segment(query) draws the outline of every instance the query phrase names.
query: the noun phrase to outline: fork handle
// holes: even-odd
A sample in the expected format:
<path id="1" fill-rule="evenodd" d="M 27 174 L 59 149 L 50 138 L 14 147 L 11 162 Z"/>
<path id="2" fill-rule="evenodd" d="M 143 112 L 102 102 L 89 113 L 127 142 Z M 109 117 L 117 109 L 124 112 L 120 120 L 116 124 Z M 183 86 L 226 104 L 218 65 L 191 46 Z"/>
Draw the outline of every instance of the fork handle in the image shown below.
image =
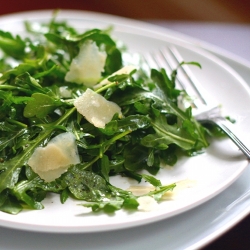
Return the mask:
<path id="1" fill-rule="evenodd" d="M 228 120 L 221 118 L 216 118 L 218 119 L 213 119 L 214 124 L 216 124 L 220 129 L 226 133 L 229 137 L 236 145 L 244 154 L 248 159 L 249 161 L 250 159 L 250 151 L 248 147 L 236 136 L 236 131 L 234 131 L 233 124 L 231 124 Z"/>

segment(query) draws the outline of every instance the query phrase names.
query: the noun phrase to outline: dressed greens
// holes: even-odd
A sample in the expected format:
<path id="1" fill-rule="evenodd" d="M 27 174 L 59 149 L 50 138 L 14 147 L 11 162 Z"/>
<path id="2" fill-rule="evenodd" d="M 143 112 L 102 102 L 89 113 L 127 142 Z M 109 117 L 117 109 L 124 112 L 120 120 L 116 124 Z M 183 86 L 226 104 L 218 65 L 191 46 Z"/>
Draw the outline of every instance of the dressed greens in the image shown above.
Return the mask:
<path id="1" fill-rule="evenodd" d="M 175 81 L 177 70 L 169 76 L 164 69 L 159 70 L 151 69 L 150 76 L 138 64 L 134 70 L 117 72 L 124 67 L 126 63 L 123 58 L 124 49 L 111 35 L 111 30 L 91 29 L 81 33 L 72 27 L 66 22 L 53 18 L 47 23 L 25 23 L 28 35 L 27 37 L 16 36 L 8 32 L 0 31 L 0 47 L 3 53 L 0 62 L 0 174 L 0 210 L 7 213 L 16 214 L 23 209 L 43 209 L 42 202 L 48 192 L 58 193 L 63 204 L 69 197 L 84 201 L 83 205 L 91 208 L 95 211 L 113 212 L 120 209 L 137 209 L 139 205 L 138 197 L 127 191 L 114 186 L 110 182 L 110 176 L 120 175 L 135 179 L 140 183 L 143 179 L 156 188 L 146 195 L 159 201 L 164 193 L 173 189 L 175 184 L 164 186 L 155 176 L 161 167 L 166 164 L 172 166 L 177 162 L 179 153 L 189 156 L 199 152 L 208 146 L 206 138 L 206 129 L 193 118 L 191 106 L 185 110 L 178 108 L 178 98 L 183 92 L 175 88 Z M 45 147 L 52 139 L 65 132 L 69 132 L 74 135 L 79 157 L 79 163 L 70 165 L 57 179 L 47 182 L 27 163 L 38 147 Z M 65 77 L 70 70 L 71 64 L 78 55 L 81 47 L 90 41 L 95 44 L 99 51 L 106 54 L 104 66 L 99 79 L 91 86 L 70 81 Z M 114 113 L 111 120 L 101 127 L 96 126 L 79 113 L 73 102 L 90 89 L 110 102 L 114 103 L 120 107 L 121 113 Z M 143 174 L 140 170 L 146 170 L 149 174 Z"/>

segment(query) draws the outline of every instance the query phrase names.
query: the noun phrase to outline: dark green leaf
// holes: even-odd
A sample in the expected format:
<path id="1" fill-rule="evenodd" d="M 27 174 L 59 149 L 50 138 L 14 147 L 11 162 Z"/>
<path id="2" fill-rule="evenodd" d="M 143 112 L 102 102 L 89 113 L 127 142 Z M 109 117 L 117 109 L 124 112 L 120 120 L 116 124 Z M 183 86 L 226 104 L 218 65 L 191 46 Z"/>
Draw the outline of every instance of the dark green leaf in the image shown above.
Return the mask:
<path id="1" fill-rule="evenodd" d="M 54 110 L 58 105 L 59 101 L 54 99 L 47 95 L 39 93 L 35 93 L 31 96 L 33 100 L 29 100 L 24 110 L 24 117 L 29 118 L 35 116 L 39 118 L 43 118 L 48 114 Z"/>
<path id="2" fill-rule="evenodd" d="M 130 171 L 137 171 L 146 167 L 147 165 L 147 161 L 148 153 L 143 146 L 137 145 L 130 145 L 130 144 L 124 148 L 124 160 L 125 158 L 124 164 L 125 168 Z"/>
<path id="3" fill-rule="evenodd" d="M 84 170 L 81 169 L 80 166 L 75 166 L 70 169 L 67 173 L 65 173 L 64 179 L 68 188 L 75 198 L 82 200 L 91 201 L 98 201 L 102 199 L 102 198 L 104 194 L 105 196 L 108 191 L 105 179 L 104 179 L 100 176 L 92 172 Z"/>
<path id="4" fill-rule="evenodd" d="M 152 176 L 148 175 L 142 174 L 142 178 L 146 181 L 153 185 L 153 186 L 157 187 L 161 186 L 161 181 Z"/>
<path id="5" fill-rule="evenodd" d="M 93 213 L 94 212 L 98 212 L 102 210 L 107 213 L 114 213 L 116 211 L 121 209 L 123 205 L 124 200 L 122 199 L 114 199 L 116 200 L 104 201 L 98 202 L 84 203 L 83 205 L 84 207 L 88 207 L 92 208 Z"/>
<path id="6" fill-rule="evenodd" d="M 149 117 L 141 115 L 130 115 L 132 116 L 128 116 L 120 120 L 116 120 L 112 121 L 107 124 L 106 125 L 104 129 L 101 129 L 103 133 L 107 134 L 108 135 L 112 135 L 116 133 L 121 133 L 127 131 L 134 131 L 138 129 L 144 129 L 149 127 L 151 123 L 151 121 Z"/>
<path id="7" fill-rule="evenodd" d="M 107 182 L 109 182 L 109 178 L 110 166 L 109 159 L 107 155 L 103 155 L 101 159 L 101 171 L 102 175 Z"/>
<path id="8" fill-rule="evenodd" d="M 154 191 L 149 192 L 147 195 L 152 196 L 155 200 L 160 201 L 162 197 L 166 192 L 171 191 L 176 187 L 176 186 L 175 182 L 174 184 L 169 184 L 171 185 L 157 187 Z"/>
<path id="9" fill-rule="evenodd" d="M 153 126 L 156 132 L 158 139 L 156 140 L 160 141 L 160 143 L 164 142 L 168 145 L 173 143 L 186 150 L 192 149 L 195 144 L 195 142 L 194 138 L 190 135 L 182 128 L 176 125 L 168 125 L 164 116 L 159 116 L 161 117 L 156 118 L 154 122 L 153 121 Z"/>
<path id="10" fill-rule="evenodd" d="M 17 200 L 12 198 L 13 197 L 8 197 L 5 201 L 0 207 L 0 211 L 14 215 L 18 214 L 19 213 L 23 210 L 23 208 Z"/>
<path id="11" fill-rule="evenodd" d="M 5 53 L 14 58 L 18 58 L 18 59 L 23 57 L 25 53 L 25 42 L 19 37 L 21 36 L 16 36 L 16 38 L 15 38 L 8 32 L 0 31 L 0 47 Z"/>

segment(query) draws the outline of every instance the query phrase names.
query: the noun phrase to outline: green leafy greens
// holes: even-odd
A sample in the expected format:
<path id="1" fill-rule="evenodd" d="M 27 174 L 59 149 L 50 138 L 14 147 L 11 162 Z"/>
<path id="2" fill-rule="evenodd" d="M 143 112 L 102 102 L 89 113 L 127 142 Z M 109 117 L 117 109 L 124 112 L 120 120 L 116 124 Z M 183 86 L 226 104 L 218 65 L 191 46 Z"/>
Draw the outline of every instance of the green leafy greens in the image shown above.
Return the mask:
<path id="1" fill-rule="evenodd" d="M 184 110 L 180 109 L 177 104 L 177 98 L 183 93 L 175 88 L 175 74 L 168 76 L 164 69 L 160 70 L 152 69 L 150 76 L 142 70 L 133 71 L 127 74 L 110 75 L 124 66 L 123 50 L 110 35 L 110 29 L 105 30 L 93 29 L 80 33 L 65 22 L 60 22 L 53 18 L 49 23 L 39 24 L 40 29 L 31 23 L 26 23 L 27 32 L 31 34 L 26 38 L 15 36 L 8 32 L 0 31 L 0 46 L 2 53 L 0 70 L 0 210 L 12 214 L 18 214 L 23 208 L 30 209 L 43 209 L 42 202 L 48 192 L 59 193 L 62 203 L 66 202 L 69 197 L 84 201 L 84 206 L 91 207 L 93 211 L 101 210 L 110 213 L 120 209 L 137 209 L 139 204 L 136 196 L 111 184 L 110 177 L 116 175 L 120 175 L 135 179 L 139 182 L 143 180 L 151 184 L 156 189 L 145 195 L 150 196 L 159 201 L 164 193 L 174 189 L 175 183 L 165 186 L 153 176 L 157 174 L 162 164 L 174 165 L 178 159 L 178 154 L 192 155 L 207 147 L 206 129 L 202 126 L 192 117 L 191 108 Z M 97 128 L 77 112 L 73 104 L 75 99 L 86 91 L 86 86 L 65 81 L 65 76 L 68 71 L 71 61 L 78 55 L 80 45 L 88 40 L 94 41 L 98 47 L 106 52 L 107 56 L 102 77 L 108 79 L 110 83 L 99 87 L 95 91 L 121 107 L 122 116 L 114 115 L 113 119 L 103 128 Z M 35 173 L 27 163 L 29 159 L 37 147 L 44 146 L 55 136 L 66 131 L 71 132 L 75 135 L 81 163 L 70 166 L 67 171 L 54 181 L 46 182 Z M 66 88 L 71 95 L 66 97 L 60 91 L 61 87 Z M 146 170 L 149 174 L 142 174 L 141 170 Z"/>

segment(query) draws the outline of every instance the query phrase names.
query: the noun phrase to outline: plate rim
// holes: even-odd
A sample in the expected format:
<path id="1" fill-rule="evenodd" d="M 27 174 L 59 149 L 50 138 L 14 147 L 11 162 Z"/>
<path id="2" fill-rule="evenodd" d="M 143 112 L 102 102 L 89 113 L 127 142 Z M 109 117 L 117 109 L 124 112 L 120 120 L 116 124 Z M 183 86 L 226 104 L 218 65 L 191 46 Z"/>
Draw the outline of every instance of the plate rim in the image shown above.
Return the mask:
<path id="1" fill-rule="evenodd" d="M 101 16 L 105 16 L 107 19 L 112 18 L 118 19 L 122 21 L 123 20 L 129 21 L 129 22 L 133 23 L 137 22 L 139 24 L 144 25 L 158 27 L 159 29 L 159 26 L 153 24 L 149 24 L 141 21 L 133 20 L 125 18 L 122 18 L 115 16 L 112 15 L 93 12 L 87 11 L 87 14 L 91 15 L 90 16 L 94 14 L 95 15 L 97 14 Z M 0 22 L 7 17 L 11 19 L 14 16 L 21 17 L 24 15 L 30 14 L 31 13 L 36 14 L 37 12 L 41 13 L 41 12 L 45 14 L 46 16 L 49 12 L 50 14 L 52 10 L 44 10 L 40 11 L 33 11 L 21 12 L 18 14 L 11 14 L 5 15 L 0 17 Z M 73 13 L 76 11 L 72 10 L 63 10 L 62 13 L 66 13 L 65 14 L 69 13 Z M 250 91 L 250 89 L 248 85 L 243 81 L 244 82 L 246 86 L 245 86 L 248 91 Z M 86 11 L 81 11 L 77 10 L 77 12 L 82 13 L 84 12 L 85 13 Z M 159 31 L 161 30 L 165 30 L 167 29 L 163 28 L 160 27 Z M 190 44 L 194 46 L 191 42 Z M 185 35 L 185 37 L 189 37 L 187 36 Z M 76 232 L 71 231 L 74 233 Z M 135 226 L 137 226 L 136 224 Z M 131 227 L 130 225 L 129 227 Z M 46 231 L 47 233 L 47 230 Z"/>

